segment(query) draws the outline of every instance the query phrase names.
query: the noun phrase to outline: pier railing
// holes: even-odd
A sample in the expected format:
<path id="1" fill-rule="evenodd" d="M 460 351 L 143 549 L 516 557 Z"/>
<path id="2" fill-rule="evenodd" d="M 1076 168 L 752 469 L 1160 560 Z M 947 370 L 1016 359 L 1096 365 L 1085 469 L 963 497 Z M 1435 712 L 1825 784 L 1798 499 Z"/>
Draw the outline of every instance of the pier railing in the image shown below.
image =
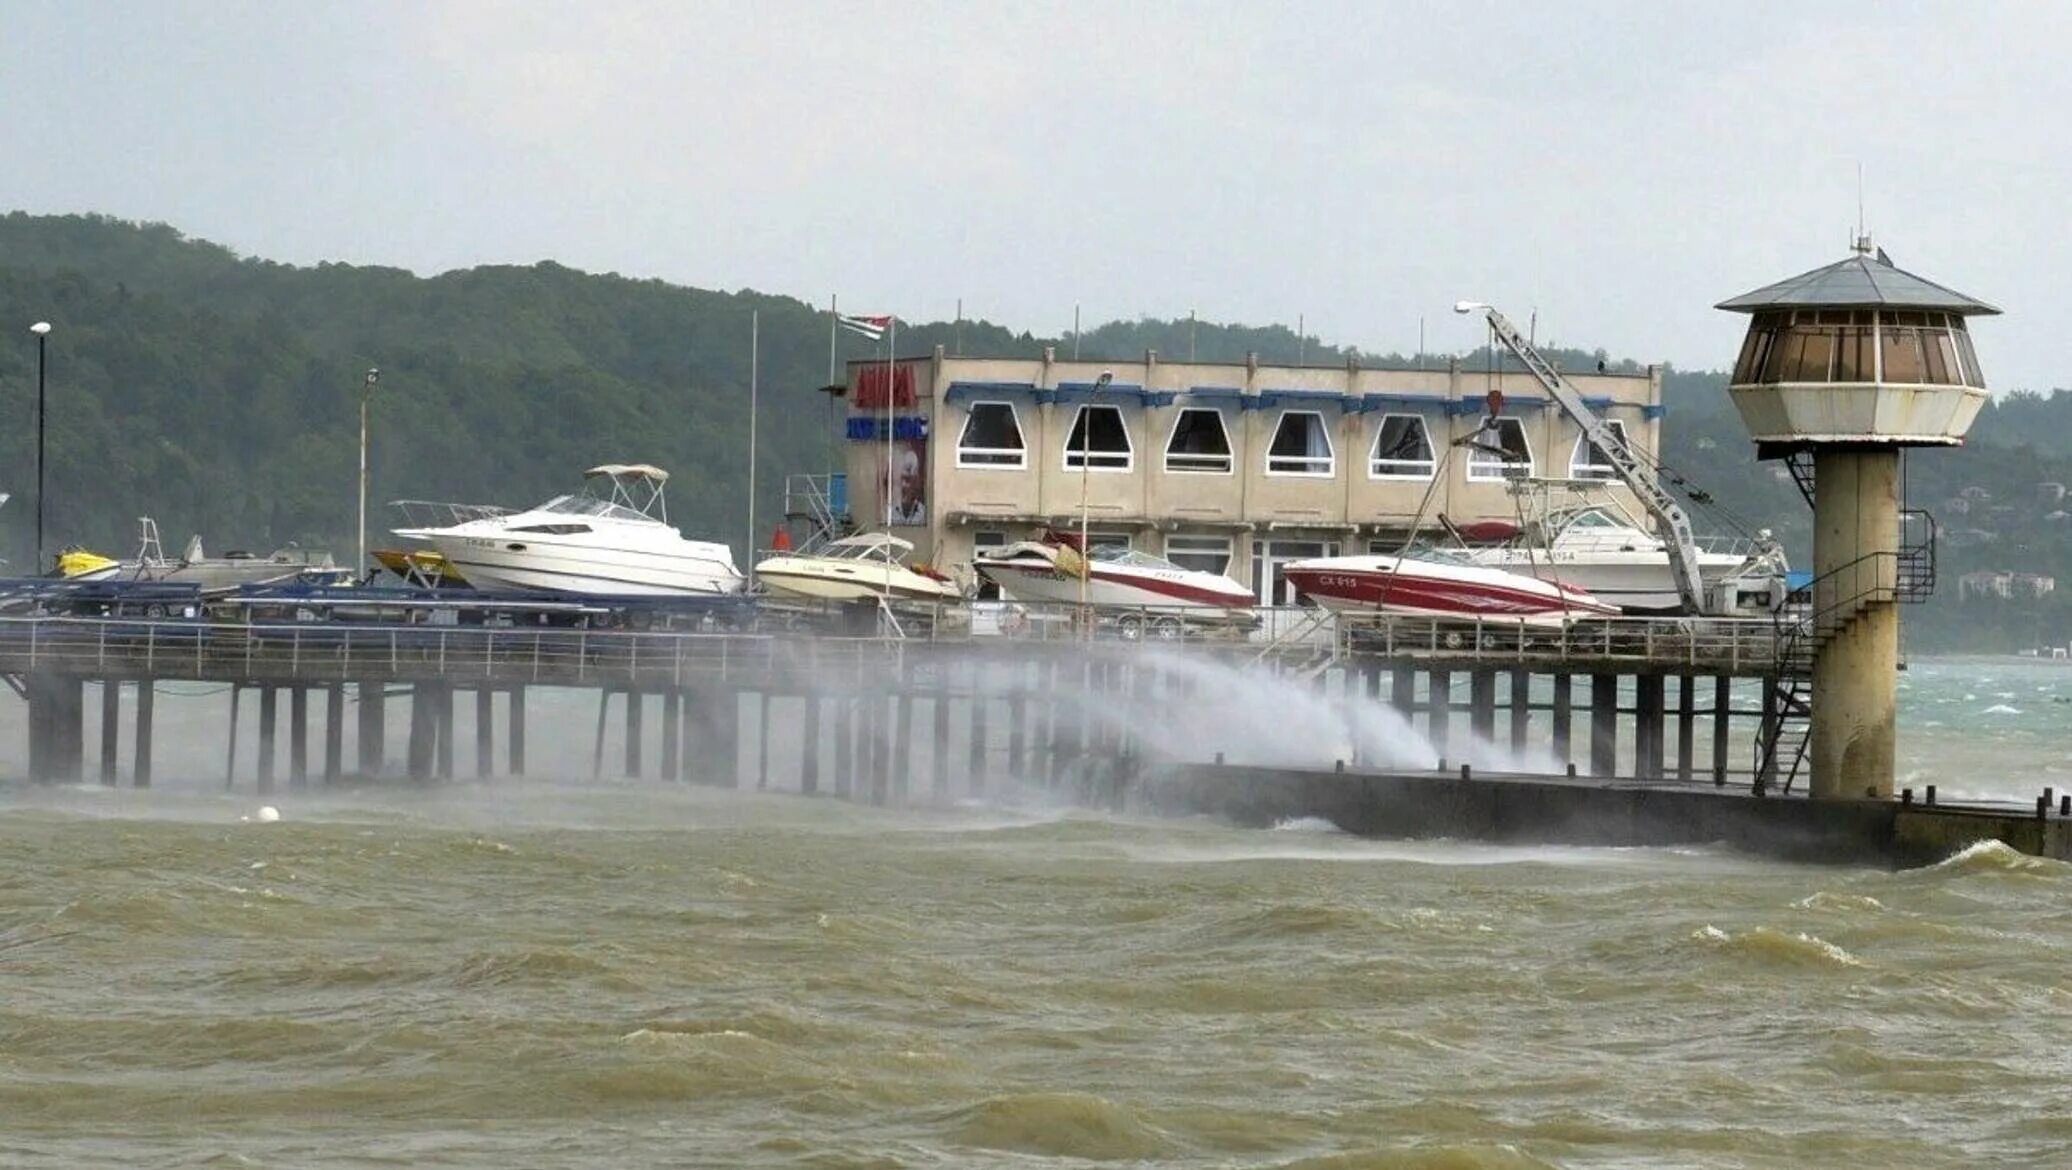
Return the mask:
<path id="1" fill-rule="evenodd" d="M 1076 621 L 1072 613 L 1027 613 L 1018 622 L 908 622 L 905 637 L 730 630 L 658 631 L 336 622 L 229 623 L 56 617 L 0 618 L 0 674 L 51 672 L 102 677 L 301 683 L 354 680 L 443 681 L 465 684 L 689 687 L 708 682 L 766 686 L 868 684 L 912 662 L 946 662 L 959 655 L 996 660 L 1096 652 L 1113 662 L 1168 648 L 1306 670 L 1356 661 L 1466 668 L 1765 676 L 1776 673 L 1782 640 L 1778 626 L 1765 620 L 1617 618 L 1538 626 L 1497 619 L 1465 620 L 1392 616 L 1327 618 L 1302 637 L 1253 641 L 1247 629 Z"/>

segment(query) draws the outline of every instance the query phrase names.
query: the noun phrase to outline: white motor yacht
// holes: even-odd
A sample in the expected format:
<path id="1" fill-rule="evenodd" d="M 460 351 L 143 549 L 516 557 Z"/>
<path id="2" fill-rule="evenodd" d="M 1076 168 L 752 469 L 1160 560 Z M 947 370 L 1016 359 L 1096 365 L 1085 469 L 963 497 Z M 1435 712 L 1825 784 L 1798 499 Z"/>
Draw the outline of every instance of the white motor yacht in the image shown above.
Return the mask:
<path id="1" fill-rule="evenodd" d="M 756 565 L 756 577 L 770 592 L 816 600 L 842 602 L 881 599 L 897 601 L 956 601 L 961 594 L 954 582 L 939 574 L 909 565 L 906 560 L 914 547 L 909 541 L 884 533 L 862 533 L 831 541 L 814 552 L 784 552 L 764 559 Z"/>
<path id="2" fill-rule="evenodd" d="M 537 591 L 604 596 L 718 595 L 739 593 L 745 584 L 727 544 L 687 539 L 668 523 L 664 490 L 668 472 L 645 464 L 607 464 L 587 469 L 585 492 L 556 497 L 533 508 L 509 514 L 480 516 L 448 527 L 395 529 L 396 536 L 432 547 L 474 587 L 491 592 Z"/>
<path id="3" fill-rule="evenodd" d="M 1472 564 L 1565 583 L 1630 613 L 1667 613 L 1679 610 L 1682 605 L 1670 565 L 1668 543 L 1648 532 L 1609 499 L 1559 508 L 1545 508 L 1511 539 L 1499 545 L 1461 549 L 1457 554 Z M 1708 589 L 1736 573 L 1752 573 L 1765 563 L 1774 574 L 1783 572 L 1782 552 L 1771 543 L 1760 539 L 1729 546 L 1701 547 L 1698 551 L 1698 574 Z"/>

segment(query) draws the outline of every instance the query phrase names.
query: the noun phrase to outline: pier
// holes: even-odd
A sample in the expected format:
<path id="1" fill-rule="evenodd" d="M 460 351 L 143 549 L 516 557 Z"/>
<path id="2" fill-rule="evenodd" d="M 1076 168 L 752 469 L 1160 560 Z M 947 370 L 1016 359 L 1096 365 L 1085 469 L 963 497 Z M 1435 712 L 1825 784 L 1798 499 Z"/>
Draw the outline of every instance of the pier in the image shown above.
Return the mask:
<path id="1" fill-rule="evenodd" d="M 589 774 L 707 783 L 894 805 L 967 800 L 1019 788 L 1095 805 L 1218 815 L 1249 823 L 1318 815 L 1357 833 L 1645 843 L 1717 840 L 1794 855 L 1900 858 L 1962 845 L 1972 830 L 2056 856 L 2070 849 L 2058 807 L 2007 820 L 1924 801 L 1809 801 L 1762 775 L 1757 739 L 1789 639 L 1778 622 L 1741 619 L 1605 619 L 1557 627 L 1401 617 L 1346 618 L 1269 612 L 1268 632 L 1197 631 L 1170 640 L 1051 619 L 1024 623 L 1018 636 L 979 633 L 946 619 L 905 638 L 728 629 L 658 631 L 306 621 L 272 623 L 47 616 L 0 618 L 0 669 L 27 703 L 30 773 L 39 781 L 152 784 L 157 691 L 173 683 L 229 686 L 225 782 L 258 794 L 343 783 L 485 780 L 527 774 L 528 697 L 539 688 L 571 689 L 596 701 Z M 1268 677 L 1315 695 L 1390 710 L 1442 755 L 1423 771 L 1364 757 L 1356 744 L 1328 770 L 1222 764 L 1237 744 L 1194 744 L 1213 759 L 1180 760 L 1156 747 L 1153 722 L 1227 679 Z M 1544 763 L 1534 774 L 1474 768 L 1444 753 L 1458 744 Z M 240 723 L 256 719 L 256 757 L 239 760 Z M 472 711 L 472 751 L 457 744 L 456 710 Z M 88 773 L 88 717 L 97 710 L 97 750 Z M 1226 673 L 1208 681 L 1190 671 L 1204 663 Z"/>

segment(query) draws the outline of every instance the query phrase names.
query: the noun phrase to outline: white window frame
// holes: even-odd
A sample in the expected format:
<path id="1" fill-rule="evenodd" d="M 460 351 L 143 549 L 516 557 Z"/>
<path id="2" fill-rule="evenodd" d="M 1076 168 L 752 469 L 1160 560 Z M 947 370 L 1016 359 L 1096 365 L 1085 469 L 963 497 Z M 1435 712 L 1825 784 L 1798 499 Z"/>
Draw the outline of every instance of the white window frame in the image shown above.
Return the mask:
<path id="1" fill-rule="evenodd" d="M 1469 482 L 1505 482 L 1517 476 L 1530 477 L 1536 464 L 1536 456 L 1528 428 L 1522 418 L 1506 417 L 1499 420 L 1499 426 L 1508 423 L 1516 425 L 1526 450 L 1526 459 L 1522 465 L 1523 471 L 1509 470 L 1522 466 L 1514 462 L 1481 462 L 1492 457 L 1476 446 L 1469 446 L 1466 477 Z"/>
<path id="2" fill-rule="evenodd" d="M 965 469 L 987 471 L 1020 471 L 1029 468 L 1029 448 L 1027 430 L 1021 424 L 1018 409 L 1013 402 L 1002 400 L 976 400 L 965 404 L 965 421 L 959 429 L 956 450 L 956 467 L 961 470 Z M 967 447 L 964 441 L 977 408 L 986 406 L 998 406 L 1008 408 L 1022 446 L 1018 449 Z M 1011 453 L 1017 456 L 1016 462 L 973 462 L 966 459 L 967 450 L 984 455 L 1005 455 Z"/>
<path id="3" fill-rule="evenodd" d="M 1163 471 L 1173 474 L 1234 475 L 1236 468 L 1236 448 L 1231 439 L 1231 430 L 1222 410 L 1214 407 L 1181 407 L 1176 413 L 1165 444 Z M 1195 460 L 1221 459 L 1221 467 L 1195 467 L 1175 466 L 1172 445 L 1177 435 L 1180 422 L 1190 413 L 1206 413 L 1214 416 L 1225 440 L 1226 454 L 1221 457 L 1182 453 L 1179 458 Z"/>
<path id="4" fill-rule="evenodd" d="M 1414 412 L 1395 412 L 1383 415 L 1377 424 L 1369 452 L 1369 478 L 1379 480 L 1430 481 L 1437 473 L 1436 443 L 1433 438 L 1431 422 L 1423 414 Z M 1384 461 L 1379 454 L 1379 443 L 1391 419 L 1407 418 L 1414 421 L 1422 428 L 1426 447 L 1433 457 L 1425 460 L 1386 460 L 1399 465 L 1418 464 L 1423 466 L 1422 472 L 1393 471 L 1381 471 L 1378 466 Z"/>
<path id="5" fill-rule="evenodd" d="M 1290 409 L 1281 411 L 1266 444 L 1264 459 L 1265 474 L 1269 476 L 1320 479 L 1330 479 L 1336 477 L 1336 451 L 1331 429 L 1322 411 L 1312 410 Z M 1327 453 L 1323 458 L 1325 465 L 1324 470 L 1276 470 L 1273 465 L 1276 459 L 1314 461 L 1314 456 L 1275 456 L 1272 451 L 1280 431 L 1290 418 L 1306 415 L 1314 419 L 1325 440 Z"/>
<path id="6" fill-rule="evenodd" d="M 1165 538 L 1163 556 L 1172 561 L 1176 550 L 1182 555 L 1221 555 L 1224 559 L 1224 567 L 1216 572 L 1227 577 L 1230 569 L 1235 563 L 1235 542 L 1229 535 L 1219 536 L 1209 534 L 1168 534 Z M 1174 548 L 1174 541 L 1190 543 L 1195 547 Z"/>
<path id="7" fill-rule="evenodd" d="M 1074 452 L 1070 445 L 1070 437 L 1078 429 L 1081 419 L 1089 419 L 1086 438 L 1091 439 L 1090 419 L 1087 412 L 1094 409 L 1114 412 L 1122 431 L 1125 447 L 1120 454 L 1121 463 L 1117 465 L 1101 461 L 1117 459 L 1118 452 L 1092 450 L 1081 455 L 1086 463 L 1085 470 L 1093 474 L 1114 473 L 1128 473 L 1134 470 L 1134 438 L 1130 431 L 1128 416 L 1119 405 L 1111 403 L 1089 403 L 1079 404 L 1064 434 L 1061 455 L 1063 470 L 1077 474 L 1083 468 L 1071 460 Z"/>
<path id="8" fill-rule="evenodd" d="M 1588 456 L 1590 446 L 1586 433 L 1579 432 L 1571 453 L 1568 471 L 1569 479 L 1600 481 L 1612 481 L 1617 479 L 1617 470 L 1609 464 L 1586 464 L 1578 461 Z M 1603 421 L 1607 428 L 1615 430 L 1629 451 L 1634 450 L 1624 420 L 1607 419 Z"/>

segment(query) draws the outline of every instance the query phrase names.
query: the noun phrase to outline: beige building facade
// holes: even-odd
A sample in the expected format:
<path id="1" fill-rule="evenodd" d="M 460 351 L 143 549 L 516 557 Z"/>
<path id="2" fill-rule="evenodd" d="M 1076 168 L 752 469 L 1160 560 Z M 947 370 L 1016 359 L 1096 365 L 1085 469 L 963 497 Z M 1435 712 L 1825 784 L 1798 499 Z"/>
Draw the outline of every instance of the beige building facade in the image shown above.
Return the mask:
<path id="1" fill-rule="evenodd" d="M 1150 354 L 1136 364 L 1061 360 L 947 357 L 940 348 L 929 357 L 849 365 L 846 433 L 849 515 L 859 528 L 885 528 L 914 542 L 918 558 L 952 572 L 969 563 L 975 549 L 1029 538 L 1046 527 L 1077 531 L 1083 504 L 1094 543 L 1119 543 L 1250 584 L 1265 605 L 1292 600 L 1278 568 L 1303 557 L 1395 551 L 1416 527 L 1438 536 L 1442 515 L 1455 524 L 1518 520 L 1517 476 L 1610 480 L 1610 470 L 1529 374 L 1450 368 L 1423 370 L 1174 363 Z M 1662 410 L 1660 370 L 1642 374 L 1571 374 L 1586 399 L 1646 457 L 1658 452 Z M 1496 445 L 1459 446 L 1481 427 L 1492 388 L 1504 395 Z M 1631 493 L 1613 486 L 1613 498 L 1638 515 Z"/>

